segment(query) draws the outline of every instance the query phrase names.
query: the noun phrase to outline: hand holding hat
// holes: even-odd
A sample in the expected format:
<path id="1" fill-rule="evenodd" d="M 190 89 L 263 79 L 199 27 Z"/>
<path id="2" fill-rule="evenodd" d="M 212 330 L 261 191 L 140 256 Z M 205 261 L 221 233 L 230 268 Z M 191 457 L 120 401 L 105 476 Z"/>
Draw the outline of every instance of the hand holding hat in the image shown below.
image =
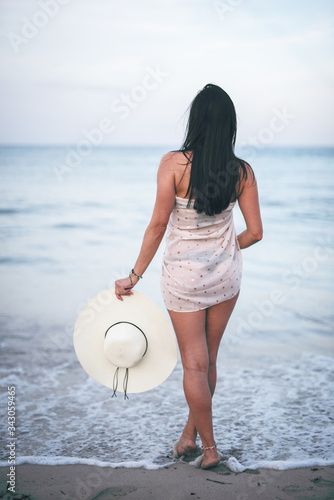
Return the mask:
<path id="1" fill-rule="evenodd" d="M 122 295 L 132 295 L 133 293 L 131 290 L 138 282 L 143 277 L 135 273 L 134 269 L 133 268 L 130 272 L 128 277 L 122 279 L 116 280 L 115 285 L 115 294 L 118 299 L 122 301 Z"/>

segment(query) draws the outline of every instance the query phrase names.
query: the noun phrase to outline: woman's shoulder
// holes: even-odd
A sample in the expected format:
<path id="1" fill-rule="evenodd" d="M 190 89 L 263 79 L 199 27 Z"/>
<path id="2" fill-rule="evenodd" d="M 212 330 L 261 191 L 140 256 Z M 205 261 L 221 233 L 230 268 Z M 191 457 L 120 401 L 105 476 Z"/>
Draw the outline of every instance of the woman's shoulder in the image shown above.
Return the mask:
<path id="1" fill-rule="evenodd" d="M 170 151 L 168 152 L 162 156 L 161 161 L 161 165 L 165 168 L 171 169 L 175 171 L 179 171 L 180 169 L 184 170 L 185 166 L 189 163 L 190 159 L 190 155 L 181 151 Z"/>
<path id="2" fill-rule="evenodd" d="M 241 179 L 245 186 L 251 186 L 255 183 L 256 185 L 256 180 L 254 171 L 250 164 L 243 160 L 242 161 L 243 167 L 243 171 L 241 177 Z"/>
<path id="3" fill-rule="evenodd" d="M 159 169 L 162 172 L 170 174 L 171 172 L 174 178 L 174 183 L 177 196 L 181 197 L 185 197 L 188 191 L 189 180 L 191 167 L 190 165 L 191 161 L 191 157 L 189 153 L 177 150 L 179 151 L 171 151 L 165 154 L 162 158 Z"/>
<path id="4" fill-rule="evenodd" d="M 182 161 L 183 163 L 189 161 L 190 156 L 189 152 L 186 152 L 178 150 L 172 150 L 163 155 L 162 160 L 162 161 L 171 162 L 178 162 Z"/>
<path id="5" fill-rule="evenodd" d="M 240 167 L 241 171 L 239 180 L 237 186 L 238 199 L 240 200 L 241 196 L 250 189 L 257 186 L 257 183 L 254 171 L 250 164 L 243 160 L 241 160 L 242 164 Z"/>

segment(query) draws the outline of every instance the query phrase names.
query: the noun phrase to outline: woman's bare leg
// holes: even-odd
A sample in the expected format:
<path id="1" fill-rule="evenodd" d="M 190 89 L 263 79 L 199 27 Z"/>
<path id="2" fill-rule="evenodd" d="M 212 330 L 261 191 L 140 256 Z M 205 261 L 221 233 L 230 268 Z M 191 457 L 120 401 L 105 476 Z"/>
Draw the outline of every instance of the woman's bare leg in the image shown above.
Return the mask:
<path id="1" fill-rule="evenodd" d="M 209 356 L 209 384 L 212 395 L 213 395 L 215 390 L 217 375 L 216 362 L 219 348 L 222 337 L 239 296 L 239 291 L 236 296 L 229 300 L 211 307 L 207 309 L 206 328 L 207 341 Z"/>
<path id="2" fill-rule="evenodd" d="M 216 364 L 217 356 L 221 340 L 236 303 L 239 295 L 239 292 L 236 296 L 229 300 L 207 309 L 206 312 L 206 329 L 207 341 L 209 356 L 209 371 L 208 378 L 211 395 L 213 397 L 216 385 L 217 373 Z M 189 433 L 195 435 L 197 434 L 195 425 L 190 410 L 186 427 Z"/>
<path id="3" fill-rule="evenodd" d="M 239 295 L 239 292 L 235 297 L 210 308 L 205 310 L 205 324 L 207 351 L 209 357 L 208 378 L 208 382 L 211 398 L 215 391 L 217 376 L 216 362 L 219 347 L 222 337 Z M 188 420 L 184 428 L 179 445 L 179 454 L 183 451 L 188 452 L 194 450 L 197 444 L 195 444 L 197 431 L 195 423 L 195 419 L 192 415 L 190 405 L 189 406 L 189 413 Z M 181 327 L 183 322 L 177 318 L 181 315 L 187 315 L 185 323 L 188 323 L 188 314 L 195 315 L 196 313 L 173 313 L 173 311 L 168 311 L 170 315 L 175 329 Z M 192 316 L 196 322 L 198 316 Z M 200 329 L 203 325 L 201 316 Z M 204 311 L 196 311 L 201 314 Z M 212 412 L 211 414 L 211 423 L 212 421 Z"/>
<path id="4" fill-rule="evenodd" d="M 184 313 L 169 311 L 170 315 L 178 341 L 184 373 L 183 383 L 185 395 L 189 406 L 192 418 L 195 424 L 204 446 L 211 447 L 215 443 L 214 439 L 212 421 L 212 399 L 208 380 L 209 364 L 209 355 L 206 334 L 206 310 Z M 193 427 L 186 425 L 181 437 L 179 445 L 178 452 L 189 451 L 189 442 L 194 441 Z M 211 450 L 205 450 L 206 466 L 217 464 L 219 459 L 216 449 Z"/>

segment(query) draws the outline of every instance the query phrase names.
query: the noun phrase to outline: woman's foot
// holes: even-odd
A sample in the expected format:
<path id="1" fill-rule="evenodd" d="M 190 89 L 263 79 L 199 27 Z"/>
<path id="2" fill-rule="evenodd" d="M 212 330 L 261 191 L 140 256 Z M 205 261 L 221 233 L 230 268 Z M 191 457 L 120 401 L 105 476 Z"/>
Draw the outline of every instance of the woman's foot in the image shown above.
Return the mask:
<path id="1" fill-rule="evenodd" d="M 174 449 L 174 458 L 178 458 L 182 456 L 187 456 L 193 453 L 196 449 L 197 448 L 196 443 L 196 437 L 194 436 L 185 436 L 183 433 L 179 441 L 175 444 Z"/>
<path id="2" fill-rule="evenodd" d="M 216 449 L 212 449 L 214 450 L 204 450 L 204 454 L 203 458 L 201 462 L 201 468 L 205 470 L 216 466 L 220 463 L 220 457 Z"/>

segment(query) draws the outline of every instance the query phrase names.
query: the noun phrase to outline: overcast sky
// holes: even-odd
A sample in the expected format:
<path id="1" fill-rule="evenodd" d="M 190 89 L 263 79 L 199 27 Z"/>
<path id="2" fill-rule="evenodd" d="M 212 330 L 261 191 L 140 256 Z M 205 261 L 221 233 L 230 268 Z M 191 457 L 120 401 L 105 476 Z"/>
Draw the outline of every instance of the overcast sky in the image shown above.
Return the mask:
<path id="1" fill-rule="evenodd" d="M 236 106 L 239 130 L 238 141 L 239 145 L 256 141 L 276 145 L 333 145 L 333 101 L 333 26 L 334 2 L 329 0 L 41 0 L 0 0 L 1 60 L 0 94 L 1 104 L 0 143 L 76 143 L 86 136 L 104 144 L 167 144 L 179 147 L 183 137 L 185 111 L 198 90 L 210 82 L 222 86 L 230 95 Z"/>

